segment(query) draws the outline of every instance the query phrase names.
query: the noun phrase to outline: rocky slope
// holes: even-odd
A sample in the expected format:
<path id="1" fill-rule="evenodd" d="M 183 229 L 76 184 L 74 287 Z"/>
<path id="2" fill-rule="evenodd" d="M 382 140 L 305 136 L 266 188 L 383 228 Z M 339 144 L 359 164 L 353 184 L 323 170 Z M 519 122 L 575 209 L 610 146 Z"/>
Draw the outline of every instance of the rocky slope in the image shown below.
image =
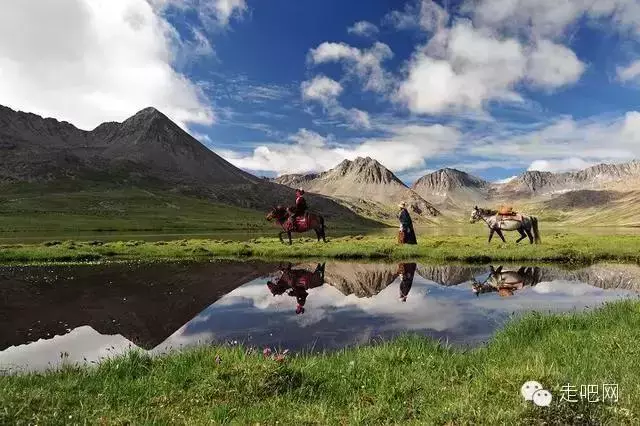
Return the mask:
<path id="1" fill-rule="evenodd" d="M 322 194 L 339 199 L 356 211 L 369 210 L 369 213 L 387 218 L 392 218 L 392 212 L 397 209 L 397 204 L 402 201 L 407 202 L 415 216 L 429 218 L 437 217 L 441 213 L 426 200 L 409 188 L 389 170 L 377 161 L 369 157 L 365 158 L 359 157 L 352 161 L 346 159 L 334 168 L 318 174 L 299 175 L 283 175 L 275 179 L 275 182 L 295 188 L 301 187 L 306 191 Z"/>
<path id="2" fill-rule="evenodd" d="M 258 209 L 267 209 L 274 205 L 292 203 L 295 196 L 291 188 L 256 177 L 237 168 L 200 143 L 155 108 L 145 108 L 121 123 L 103 123 L 91 131 L 80 130 L 68 123 L 0 106 L 0 184 L 23 182 L 48 182 L 62 180 L 107 182 L 112 185 L 146 187 L 151 187 L 201 196 L 220 203 Z M 340 204 L 323 195 L 309 194 L 311 209 L 322 212 L 327 218 L 342 218 L 365 224 L 371 224 Z"/>

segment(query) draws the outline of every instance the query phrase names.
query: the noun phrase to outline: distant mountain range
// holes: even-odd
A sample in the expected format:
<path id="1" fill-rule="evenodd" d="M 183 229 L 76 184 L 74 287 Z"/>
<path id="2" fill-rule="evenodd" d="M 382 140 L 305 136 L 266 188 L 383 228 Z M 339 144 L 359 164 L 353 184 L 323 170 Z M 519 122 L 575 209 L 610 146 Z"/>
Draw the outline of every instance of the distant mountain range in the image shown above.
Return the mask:
<path id="1" fill-rule="evenodd" d="M 111 185 L 147 187 L 202 197 L 218 203 L 264 211 L 277 204 L 291 204 L 294 198 L 293 188 L 301 187 L 309 193 L 308 199 L 313 210 L 321 212 L 329 218 L 341 218 L 369 225 L 379 222 L 394 223 L 398 203 L 406 201 L 416 221 L 430 223 L 461 219 L 474 204 L 495 206 L 499 203 L 508 202 L 530 211 L 545 212 L 556 211 L 568 213 L 563 218 L 569 220 L 568 211 L 589 212 L 582 217 L 596 220 L 598 211 L 612 211 L 626 225 L 640 224 L 636 214 L 640 212 L 640 160 L 621 164 L 601 164 L 577 172 L 557 173 L 528 171 L 504 183 L 494 183 L 452 168 L 445 168 L 423 176 L 409 187 L 381 163 L 369 157 L 346 160 L 325 172 L 310 174 L 287 174 L 271 179 L 257 177 L 234 166 L 203 145 L 154 108 L 146 108 L 121 123 L 110 122 L 102 124 L 90 131 L 81 130 L 68 123 L 0 106 L 0 185 L 56 181 L 91 182 L 96 181 L 107 182 Z"/>

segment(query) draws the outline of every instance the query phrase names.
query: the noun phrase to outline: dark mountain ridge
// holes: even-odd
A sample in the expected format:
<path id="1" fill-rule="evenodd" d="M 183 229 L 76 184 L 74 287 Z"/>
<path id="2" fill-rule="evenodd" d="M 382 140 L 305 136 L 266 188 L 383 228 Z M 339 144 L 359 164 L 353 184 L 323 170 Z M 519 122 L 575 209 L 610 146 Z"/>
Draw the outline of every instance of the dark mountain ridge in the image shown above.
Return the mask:
<path id="1" fill-rule="evenodd" d="M 155 188 L 199 196 L 224 204 L 264 210 L 276 205 L 293 203 L 295 195 L 291 188 L 256 177 L 234 166 L 203 145 L 155 108 L 145 108 L 121 123 L 111 122 L 101 124 L 91 131 L 81 130 L 68 123 L 0 106 L 0 184 L 70 180 L 78 182 L 102 181 L 114 186 L 146 187 L 152 184 Z M 368 224 L 372 224 L 329 198 L 318 194 L 308 194 L 311 208 L 322 213 L 327 217 L 340 217 Z"/>

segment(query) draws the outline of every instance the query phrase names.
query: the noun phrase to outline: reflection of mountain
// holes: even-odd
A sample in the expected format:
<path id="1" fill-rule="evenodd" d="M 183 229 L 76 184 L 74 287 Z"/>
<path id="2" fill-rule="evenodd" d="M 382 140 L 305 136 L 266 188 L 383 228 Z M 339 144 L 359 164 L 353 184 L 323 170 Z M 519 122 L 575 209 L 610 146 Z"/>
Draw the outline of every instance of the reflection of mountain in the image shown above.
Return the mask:
<path id="1" fill-rule="evenodd" d="M 488 267 L 481 266 L 442 265 L 441 265 L 419 265 L 417 271 L 418 275 L 428 280 L 444 286 L 451 286 L 460 284 L 471 280 L 477 276 L 488 271 Z"/>
<path id="2" fill-rule="evenodd" d="M 598 264 L 574 270 L 565 270 L 558 268 L 542 268 L 542 281 L 549 281 L 558 280 L 579 281 L 591 284 L 590 285 L 604 289 L 616 289 L 623 290 L 640 291 L 640 265 L 627 264 Z"/>
<path id="3" fill-rule="evenodd" d="M 358 297 L 371 297 L 376 295 L 382 290 L 392 283 L 397 277 L 398 264 L 361 264 L 339 263 L 327 263 L 325 269 L 325 282 L 333 286 L 345 295 L 353 294 Z"/>
<path id="4" fill-rule="evenodd" d="M 87 265 L 77 266 L 8 267 L 0 268 L 0 299 L 2 303 L 0 310 L 0 350 L 10 346 L 67 333 L 69 329 L 89 325 L 100 334 L 111 335 L 120 334 L 140 347 L 153 348 L 213 302 L 242 284 L 273 271 L 276 267 L 266 263 L 232 262 L 222 261 L 210 263 L 178 263 Z"/>

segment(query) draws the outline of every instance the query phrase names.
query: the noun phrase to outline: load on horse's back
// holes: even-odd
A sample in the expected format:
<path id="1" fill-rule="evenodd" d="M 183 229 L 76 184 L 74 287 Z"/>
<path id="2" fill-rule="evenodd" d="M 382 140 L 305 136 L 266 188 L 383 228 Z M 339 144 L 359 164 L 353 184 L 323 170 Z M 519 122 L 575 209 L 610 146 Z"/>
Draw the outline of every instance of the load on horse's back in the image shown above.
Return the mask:
<path id="1" fill-rule="evenodd" d="M 496 232 L 503 242 L 506 242 L 502 231 L 518 231 L 521 237 L 515 242 L 518 243 L 528 237 L 531 244 L 539 244 L 541 241 L 537 217 L 525 215 L 514 211 L 512 207 L 504 205 L 498 210 L 483 209 L 475 206 L 471 213 L 470 223 L 474 223 L 483 220 L 489 229 L 489 236 L 488 240 L 490 243 L 494 234 Z"/>
<path id="2" fill-rule="evenodd" d="M 267 214 L 266 219 L 269 221 L 274 220 L 283 228 L 279 235 L 280 241 L 284 243 L 282 238 L 283 234 L 288 234 L 289 244 L 292 244 L 292 232 L 302 233 L 314 230 L 316 234 L 319 242 L 321 238 L 326 243 L 324 216 L 308 212 L 308 206 L 304 196 L 304 190 L 300 188 L 296 192 L 296 196 L 295 205 L 291 206 L 287 208 L 280 206 L 275 207 Z"/>

